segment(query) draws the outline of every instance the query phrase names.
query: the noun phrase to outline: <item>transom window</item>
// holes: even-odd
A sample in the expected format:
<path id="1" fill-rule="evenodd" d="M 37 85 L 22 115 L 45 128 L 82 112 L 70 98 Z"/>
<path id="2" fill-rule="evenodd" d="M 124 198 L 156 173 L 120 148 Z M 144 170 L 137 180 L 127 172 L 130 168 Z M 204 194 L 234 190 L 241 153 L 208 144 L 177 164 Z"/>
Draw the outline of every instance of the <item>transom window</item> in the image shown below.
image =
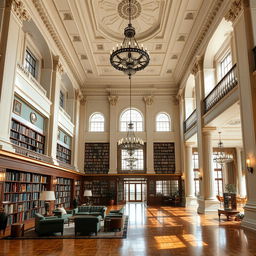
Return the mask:
<path id="1" fill-rule="evenodd" d="M 89 131 L 94 132 L 104 132 L 104 118 L 103 114 L 99 113 L 93 113 L 90 118 L 89 123 Z"/>
<path id="2" fill-rule="evenodd" d="M 161 132 L 165 132 L 170 131 L 170 118 L 168 114 L 164 113 L 159 113 L 156 118 L 156 131 Z"/>
<path id="3" fill-rule="evenodd" d="M 223 78 L 228 72 L 232 67 L 232 59 L 231 52 L 229 52 L 223 59 L 220 64 L 221 72 L 221 78 Z"/>
<path id="4" fill-rule="evenodd" d="M 36 78 L 36 74 L 37 62 L 38 62 L 35 56 L 27 49 L 25 53 L 25 68 L 32 76 Z"/>
<path id="5" fill-rule="evenodd" d="M 143 131 L 143 117 L 141 113 L 138 110 L 134 109 L 127 109 L 121 114 L 120 123 L 120 131 L 127 131 L 128 129 L 128 125 L 130 121 L 130 112 L 131 114 L 131 119 L 134 126 L 134 131 Z"/>
<path id="6" fill-rule="evenodd" d="M 135 158 L 137 158 L 137 162 L 136 160 L 133 167 L 133 170 L 144 170 L 144 154 L 143 149 L 137 149 L 139 150 L 135 150 L 134 155 Z M 129 156 L 126 150 L 121 150 L 121 169 L 127 171 L 127 170 L 131 170 L 130 166 L 129 166 L 127 161 L 125 159 L 129 157 Z"/>

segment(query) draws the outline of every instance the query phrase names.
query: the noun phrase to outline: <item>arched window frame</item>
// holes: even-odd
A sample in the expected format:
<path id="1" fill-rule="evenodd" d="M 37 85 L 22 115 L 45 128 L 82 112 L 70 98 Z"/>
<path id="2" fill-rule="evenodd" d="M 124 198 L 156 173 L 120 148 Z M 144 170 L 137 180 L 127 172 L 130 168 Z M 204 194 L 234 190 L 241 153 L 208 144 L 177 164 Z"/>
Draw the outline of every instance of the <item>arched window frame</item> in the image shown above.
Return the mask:
<path id="1" fill-rule="evenodd" d="M 144 130 L 144 118 L 143 114 L 139 109 L 135 108 L 131 108 L 132 111 L 136 111 L 140 114 L 141 118 L 141 121 L 134 121 L 132 118 L 132 123 L 134 123 L 134 131 L 137 132 L 143 132 Z M 119 131 L 122 132 L 127 132 L 128 123 L 130 122 L 130 119 L 126 121 L 122 121 L 122 119 L 123 115 L 127 112 L 129 113 L 130 108 L 125 108 L 121 113 L 119 117 Z M 122 125 L 122 123 L 126 123 L 126 125 Z M 138 127 L 141 127 L 141 129 L 139 128 L 138 130 Z M 142 124 L 139 124 L 140 123 Z"/>
<path id="2" fill-rule="evenodd" d="M 104 115 L 100 112 L 95 112 L 91 114 L 89 120 L 89 132 L 104 132 L 105 130 L 105 119 Z M 101 115 L 103 117 L 103 121 L 92 121 L 92 120 L 95 115 Z M 103 124 L 104 125 L 100 127 L 103 127 L 103 129 L 101 128 L 97 129 L 93 129 L 92 124 L 96 124 L 97 123 L 101 125 Z"/>
<path id="3" fill-rule="evenodd" d="M 171 124 L 172 126 L 170 115 L 168 113 L 164 112 L 160 112 L 158 113 L 157 114 L 155 120 L 156 133 L 157 132 L 168 132 L 172 131 L 172 127 Z M 163 130 L 159 129 L 159 122 L 163 123 L 166 122 L 164 123 L 169 123 L 169 129 Z M 158 121 L 158 117 L 162 114 L 163 114 L 167 116 L 168 117 L 168 121 Z"/>

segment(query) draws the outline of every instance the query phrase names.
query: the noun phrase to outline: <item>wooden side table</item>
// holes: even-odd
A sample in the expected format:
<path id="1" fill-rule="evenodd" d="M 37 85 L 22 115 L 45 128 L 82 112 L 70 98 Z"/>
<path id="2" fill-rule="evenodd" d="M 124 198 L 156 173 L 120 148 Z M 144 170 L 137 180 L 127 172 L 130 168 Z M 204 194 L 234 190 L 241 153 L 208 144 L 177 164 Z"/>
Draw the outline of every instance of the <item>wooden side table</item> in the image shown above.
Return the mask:
<path id="1" fill-rule="evenodd" d="M 230 220 L 230 216 L 233 216 L 238 214 L 240 212 L 236 210 L 228 210 L 222 209 L 218 209 L 219 222 L 220 220 L 220 215 L 222 214 L 226 215 L 228 221 Z"/>
<path id="2" fill-rule="evenodd" d="M 24 223 L 13 223 L 11 226 L 11 236 L 14 237 L 19 237 L 24 236 L 24 233 L 25 227 Z"/>

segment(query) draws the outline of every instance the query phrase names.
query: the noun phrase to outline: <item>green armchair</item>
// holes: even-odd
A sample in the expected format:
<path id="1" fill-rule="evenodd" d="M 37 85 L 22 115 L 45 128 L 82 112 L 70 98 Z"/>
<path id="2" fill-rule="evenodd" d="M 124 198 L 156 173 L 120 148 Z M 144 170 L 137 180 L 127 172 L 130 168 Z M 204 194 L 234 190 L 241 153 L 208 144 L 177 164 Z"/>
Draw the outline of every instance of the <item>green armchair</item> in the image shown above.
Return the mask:
<path id="1" fill-rule="evenodd" d="M 96 236 L 99 230 L 100 232 L 101 224 L 101 216 L 78 216 L 76 217 L 75 218 L 75 236 L 78 233 L 89 235 L 91 233 L 95 233 Z"/>
<path id="2" fill-rule="evenodd" d="M 45 235 L 60 232 L 62 236 L 63 235 L 64 221 L 64 219 L 60 218 L 56 217 L 58 216 L 45 217 L 38 213 L 36 213 L 35 216 L 35 231 L 40 235 Z"/>

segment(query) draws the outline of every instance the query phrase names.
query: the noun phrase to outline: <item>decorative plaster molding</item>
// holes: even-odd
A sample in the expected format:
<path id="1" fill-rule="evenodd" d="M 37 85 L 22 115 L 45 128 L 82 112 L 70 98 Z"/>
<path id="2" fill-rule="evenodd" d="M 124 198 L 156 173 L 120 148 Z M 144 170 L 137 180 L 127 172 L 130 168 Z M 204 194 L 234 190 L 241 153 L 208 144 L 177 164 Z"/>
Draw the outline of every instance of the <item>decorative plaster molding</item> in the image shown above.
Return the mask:
<path id="1" fill-rule="evenodd" d="M 175 96 L 172 96 L 171 100 L 174 105 L 179 105 L 179 98 Z"/>
<path id="2" fill-rule="evenodd" d="M 144 96 L 143 99 L 147 106 L 148 105 L 152 105 L 154 101 L 154 97 L 152 96 Z"/>
<path id="3" fill-rule="evenodd" d="M 249 7 L 249 0 L 233 0 L 232 4 L 231 2 L 231 7 L 228 12 L 225 16 L 225 18 L 227 21 L 231 21 L 233 24 L 234 22 L 239 15 L 242 10 L 246 7 Z"/>
<path id="4" fill-rule="evenodd" d="M 9 4 L 9 6 L 11 5 L 13 11 L 17 17 L 20 21 L 21 22 L 25 21 L 29 21 L 31 18 L 22 1 L 20 0 L 9 0 L 7 3 L 7 7 Z"/>
<path id="5" fill-rule="evenodd" d="M 55 56 L 53 60 L 53 69 L 56 70 L 61 76 L 64 72 L 63 65 L 61 63 L 59 59 L 59 56 Z"/>
<path id="6" fill-rule="evenodd" d="M 113 106 L 116 106 L 116 104 L 118 100 L 118 96 L 114 95 L 110 95 L 112 96 L 108 96 L 109 103 Z"/>
<path id="7" fill-rule="evenodd" d="M 87 99 L 84 95 L 80 101 L 80 104 L 83 105 L 85 105 Z"/>
<path id="8" fill-rule="evenodd" d="M 211 135 L 212 133 L 212 132 L 216 131 L 216 127 L 204 127 L 202 130 L 203 134 L 206 135 Z"/>
<path id="9" fill-rule="evenodd" d="M 193 66 L 191 72 L 193 75 L 196 75 L 198 72 L 203 70 L 203 58 L 198 56 L 196 57 L 196 61 Z"/>
<path id="10" fill-rule="evenodd" d="M 70 59 L 68 55 L 67 57 L 67 52 L 64 47 L 59 36 L 58 35 L 54 27 L 50 21 L 50 19 L 43 5 L 41 0 L 32 0 L 33 3 L 38 13 L 46 28 L 50 34 L 52 38 L 60 52 L 64 60 L 65 60 L 74 76 L 76 78 L 77 82 L 81 80 L 78 77 L 76 70 L 74 69 Z"/>
<path id="11" fill-rule="evenodd" d="M 76 89 L 75 92 L 75 100 L 77 100 L 81 101 L 83 98 L 83 96 L 80 90 L 81 89 Z"/>

